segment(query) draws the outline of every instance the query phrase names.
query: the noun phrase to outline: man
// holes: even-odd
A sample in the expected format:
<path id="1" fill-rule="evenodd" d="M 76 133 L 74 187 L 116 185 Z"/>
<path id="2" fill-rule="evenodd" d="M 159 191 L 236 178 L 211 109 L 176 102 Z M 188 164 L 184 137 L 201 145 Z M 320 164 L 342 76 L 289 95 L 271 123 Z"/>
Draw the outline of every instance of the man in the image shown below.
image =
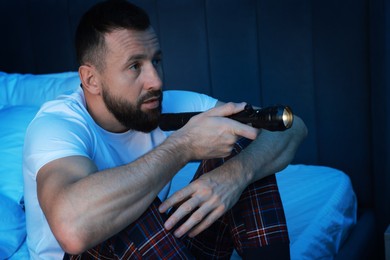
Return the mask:
<path id="1" fill-rule="evenodd" d="M 157 37 L 144 11 L 125 1 L 112 0 L 97 4 L 83 16 L 76 34 L 76 48 L 80 64 L 79 71 L 82 87 L 76 92 L 45 104 L 30 125 L 26 137 L 24 156 L 25 195 L 29 251 L 32 259 L 60 259 L 81 254 L 82 258 L 126 259 L 131 258 L 192 258 L 229 257 L 234 246 L 243 257 L 264 255 L 289 256 L 287 229 L 280 199 L 273 174 L 287 166 L 306 133 L 306 126 L 297 116 L 292 128 L 283 132 L 262 131 L 225 117 L 243 110 L 244 104 L 223 103 L 205 95 L 175 92 L 162 95 L 161 52 Z M 169 135 L 157 128 L 163 103 L 170 110 L 173 103 L 184 99 L 188 109 L 206 111 L 191 119 L 185 126 Z M 170 182 L 177 172 L 190 161 L 229 157 L 229 161 L 216 160 L 220 167 L 212 167 L 213 160 L 204 161 L 194 181 L 166 200 Z M 254 141 L 239 153 L 242 137 Z M 239 154 L 231 157 L 232 151 Z"/>

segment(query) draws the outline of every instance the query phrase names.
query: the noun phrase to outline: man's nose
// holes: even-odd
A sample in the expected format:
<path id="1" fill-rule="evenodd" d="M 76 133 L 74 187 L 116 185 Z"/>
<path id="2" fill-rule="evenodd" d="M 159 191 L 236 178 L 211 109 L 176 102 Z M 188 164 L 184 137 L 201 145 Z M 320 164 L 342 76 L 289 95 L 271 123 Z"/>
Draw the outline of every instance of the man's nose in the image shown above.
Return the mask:
<path id="1" fill-rule="evenodd" d="M 148 90 L 158 90 L 162 88 L 162 81 L 160 76 L 160 72 L 157 70 L 159 69 L 152 65 L 150 66 L 149 66 L 147 74 L 145 76 L 145 82 L 144 87 Z"/>

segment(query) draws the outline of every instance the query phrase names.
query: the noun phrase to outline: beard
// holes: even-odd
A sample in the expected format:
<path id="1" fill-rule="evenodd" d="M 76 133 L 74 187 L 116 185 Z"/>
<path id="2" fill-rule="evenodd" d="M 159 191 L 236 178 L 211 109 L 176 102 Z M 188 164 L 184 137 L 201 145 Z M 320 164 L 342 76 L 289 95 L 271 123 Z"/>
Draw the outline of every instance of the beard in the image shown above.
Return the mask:
<path id="1" fill-rule="evenodd" d="M 135 105 L 127 101 L 123 98 L 114 96 L 109 92 L 107 87 L 103 87 L 102 96 L 103 96 L 103 100 L 107 108 L 122 125 L 129 129 L 144 132 L 146 133 L 150 132 L 158 127 L 161 113 L 162 109 L 162 99 L 163 95 L 161 90 L 155 91 L 151 91 L 140 97 L 137 101 Z M 160 105 L 156 108 L 145 112 L 140 109 L 145 100 L 154 97 L 159 97 Z"/>

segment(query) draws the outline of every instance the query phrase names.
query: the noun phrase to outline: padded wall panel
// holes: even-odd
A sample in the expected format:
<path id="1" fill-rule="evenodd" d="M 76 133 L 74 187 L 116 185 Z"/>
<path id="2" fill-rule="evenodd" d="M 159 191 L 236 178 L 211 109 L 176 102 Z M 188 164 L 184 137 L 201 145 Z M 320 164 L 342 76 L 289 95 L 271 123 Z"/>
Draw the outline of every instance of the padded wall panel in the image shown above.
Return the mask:
<path id="1" fill-rule="evenodd" d="M 372 87 L 372 97 L 373 141 L 373 161 L 374 185 L 376 208 L 378 218 L 380 238 L 382 242 L 382 236 L 390 221 L 390 134 L 390 73 L 390 54 L 389 50 L 390 42 L 390 20 L 388 16 L 390 13 L 390 5 L 389 1 L 372 1 L 370 7 L 372 20 L 371 27 L 371 59 L 372 75 L 371 79 Z"/>
<path id="2" fill-rule="evenodd" d="M 204 93 L 210 93 L 210 84 L 207 45 L 207 36 L 206 31 L 204 2 L 195 0 L 190 1 L 174 0 L 162 0 L 157 2 L 160 31 L 160 43 L 163 50 L 164 68 L 164 81 L 167 89 L 181 89 L 194 90 Z"/>
<path id="3" fill-rule="evenodd" d="M 341 169 L 352 176 L 352 182 L 358 194 L 358 199 L 361 205 L 367 206 L 371 200 L 370 157 L 371 152 L 370 139 L 366 137 L 370 135 L 370 104 L 368 54 L 368 9 L 364 0 L 324 0 L 322 1 L 313 1 L 313 20 L 315 75 L 317 110 L 318 115 L 321 120 L 317 122 L 319 137 L 318 141 L 320 162 L 327 165 Z"/>
<path id="4" fill-rule="evenodd" d="M 317 120 L 314 94 L 315 92 L 315 87 L 313 83 L 313 71 L 314 67 L 313 60 L 312 29 L 311 19 L 312 19 L 311 1 L 307 0 L 289 1 L 277 0 L 271 1 L 263 0 L 259 0 L 257 5 L 258 11 L 258 26 L 260 42 L 261 76 L 263 103 L 269 104 L 276 103 L 282 103 L 290 105 L 295 113 L 303 118 L 309 130 L 309 135 L 298 151 L 295 161 L 313 164 L 318 164 L 317 145 L 317 129 L 316 124 Z"/>
<path id="5" fill-rule="evenodd" d="M 15 0 L 13 1 L 0 1 L 0 24 L 2 29 L 1 36 L 0 61 L 0 70 L 8 72 L 33 72 L 34 65 L 32 47 L 32 38 L 33 36 L 30 31 L 28 15 L 28 0 Z"/>
<path id="6" fill-rule="evenodd" d="M 262 98 L 261 97 L 260 72 L 258 50 L 257 19 L 256 8 L 256 1 L 252 0 L 244 0 L 240 1 L 228 0 L 215 0 L 213 1 L 206 1 L 207 25 L 209 51 L 210 73 L 212 90 L 212 94 L 216 97 L 224 101 L 231 101 L 240 102 L 245 101 L 255 105 L 261 105 Z"/>
<path id="7" fill-rule="evenodd" d="M 32 47 L 34 63 L 35 67 L 34 72 L 39 74 L 41 73 L 54 72 L 65 69 L 70 70 L 75 67 L 74 58 L 75 57 L 72 39 L 73 32 L 71 30 L 69 22 L 68 9 L 68 5 L 67 0 L 29 0 L 28 3 L 28 26 L 31 34 L 33 35 L 32 40 Z"/>

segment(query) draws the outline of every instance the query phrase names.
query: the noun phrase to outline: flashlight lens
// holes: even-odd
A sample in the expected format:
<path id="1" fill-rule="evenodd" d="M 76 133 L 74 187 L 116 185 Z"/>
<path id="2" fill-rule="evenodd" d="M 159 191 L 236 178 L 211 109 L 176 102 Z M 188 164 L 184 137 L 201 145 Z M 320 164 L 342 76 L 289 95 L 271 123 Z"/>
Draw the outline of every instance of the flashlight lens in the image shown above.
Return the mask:
<path id="1" fill-rule="evenodd" d="M 292 112 L 288 107 L 286 107 L 283 112 L 282 119 L 284 124 L 286 128 L 290 128 L 292 124 L 293 119 Z"/>

